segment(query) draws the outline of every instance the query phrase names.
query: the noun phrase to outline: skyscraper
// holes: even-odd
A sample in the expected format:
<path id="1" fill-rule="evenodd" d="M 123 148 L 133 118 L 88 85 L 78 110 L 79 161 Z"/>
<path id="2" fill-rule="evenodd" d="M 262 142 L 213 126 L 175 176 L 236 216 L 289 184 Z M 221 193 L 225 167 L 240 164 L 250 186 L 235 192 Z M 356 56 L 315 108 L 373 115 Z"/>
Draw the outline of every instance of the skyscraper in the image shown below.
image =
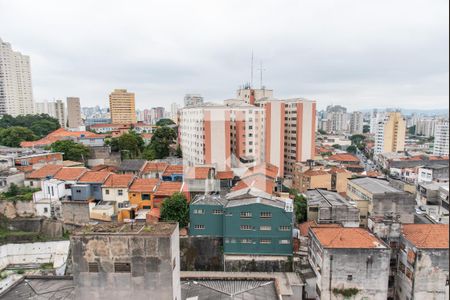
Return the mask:
<path id="1" fill-rule="evenodd" d="M 82 124 L 81 114 L 80 99 L 77 97 L 67 97 L 66 101 L 67 105 L 67 113 L 68 127 L 71 128 L 78 128 L 83 125 Z"/>
<path id="2" fill-rule="evenodd" d="M 449 155 L 449 122 L 447 121 L 442 121 L 438 123 L 437 123 L 435 127 L 435 133 L 434 148 L 433 153 L 434 155 L 447 156 Z"/>
<path id="3" fill-rule="evenodd" d="M 125 89 L 116 89 L 109 95 L 110 108 L 111 120 L 113 124 L 129 124 L 136 123 L 135 101 L 135 97 L 134 93 L 130 93 Z"/>
<path id="4" fill-rule="evenodd" d="M 377 127 L 377 131 L 375 141 L 375 154 L 390 152 L 397 152 L 404 151 L 405 144 L 406 126 L 406 122 L 404 118 L 400 112 L 389 112 L 383 121 L 378 123 Z"/>
<path id="5" fill-rule="evenodd" d="M 34 110 L 36 114 L 48 114 L 49 116 L 57 119 L 61 127 L 66 127 L 66 121 L 65 106 L 63 101 L 62 100 L 50 101 L 50 102 L 46 100 L 43 102 L 36 102 L 35 104 L 35 108 Z"/>
<path id="6" fill-rule="evenodd" d="M 14 116 L 20 115 L 33 114 L 34 108 L 31 79 L 30 62 L 29 57 L 21 54 L 20 52 L 14 51 L 9 43 L 3 42 L 0 38 L 0 116 L 7 114 Z"/>
<path id="7" fill-rule="evenodd" d="M 350 118 L 350 133 L 353 134 L 362 134 L 363 132 L 363 113 L 358 111 L 355 111 L 351 113 Z"/>

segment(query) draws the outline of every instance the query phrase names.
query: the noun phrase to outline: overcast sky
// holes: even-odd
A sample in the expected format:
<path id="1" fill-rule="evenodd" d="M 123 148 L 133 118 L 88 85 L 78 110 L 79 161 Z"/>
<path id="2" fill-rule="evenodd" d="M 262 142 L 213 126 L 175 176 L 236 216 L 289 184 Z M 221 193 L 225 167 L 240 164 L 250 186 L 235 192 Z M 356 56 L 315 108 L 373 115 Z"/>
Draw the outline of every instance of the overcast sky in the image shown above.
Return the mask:
<path id="1" fill-rule="evenodd" d="M 282 1 L 219 0 L 103 1 L 45 1 L 0 0 L 0 38 L 12 44 L 14 49 L 30 56 L 35 100 L 62 98 L 69 96 L 80 96 L 82 106 L 107 105 L 108 93 L 115 88 L 125 88 L 136 93 L 136 107 L 169 106 L 172 101 L 182 103 L 184 93 L 200 93 L 209 101 L 217 101 L 234 97 L 237 88 L 250 80 L 250 64 L 252 49 L 255 57 L 255 86 L 259 88 L 259 62 L 263 60 L 263 84 L 273 89 L 277 98 L 294 97 L 305 97 L 317 100 L 320 108 L 332 103 L 348 106 L 351 110 L 378 107 L 397 107 L 427 109 L 448 108 L 449 95 L 449 0 L 390 0 Z"/>

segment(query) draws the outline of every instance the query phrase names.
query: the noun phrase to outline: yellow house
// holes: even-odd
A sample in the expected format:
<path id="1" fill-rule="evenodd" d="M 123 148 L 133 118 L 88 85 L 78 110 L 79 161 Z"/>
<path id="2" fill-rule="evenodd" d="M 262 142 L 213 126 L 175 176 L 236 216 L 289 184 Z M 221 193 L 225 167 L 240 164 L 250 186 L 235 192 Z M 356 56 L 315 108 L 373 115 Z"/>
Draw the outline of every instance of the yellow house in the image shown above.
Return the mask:
<path id="1" fill-rule="evenodd" d="M 130 187 L 128 195 L 131 206 L 136 206 L 137 209 L 153 209 L 153 196 L 156 189 L 160 182 L 160 180 L 156 178 L 147 178 L 145 179 L 137 178 Z"/>

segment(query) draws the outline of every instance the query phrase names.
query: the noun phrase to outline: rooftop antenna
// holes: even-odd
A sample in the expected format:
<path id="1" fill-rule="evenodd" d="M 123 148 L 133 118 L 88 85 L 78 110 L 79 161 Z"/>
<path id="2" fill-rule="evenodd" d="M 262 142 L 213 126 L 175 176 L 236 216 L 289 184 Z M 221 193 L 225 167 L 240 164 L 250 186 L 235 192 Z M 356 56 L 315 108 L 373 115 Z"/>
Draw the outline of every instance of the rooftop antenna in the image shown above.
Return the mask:
<path id="1" fill-rule="evenodd" d="M 251 75 L 250 88 L 254 87 L 253 86 L 253 71 L 254 69 L 253 64 L 254 60 L 253 51 L 252 49 L 251 62 Z"/>
<path id="2" fill-rule="evenodd" d="M 260 75 L 260 89 L 263 89 L 263 71 L 267 70 L 265 69 L 263 69 L 263 65 L 261 60 L 260 62 L 260 69 L 259 67 Z"/>

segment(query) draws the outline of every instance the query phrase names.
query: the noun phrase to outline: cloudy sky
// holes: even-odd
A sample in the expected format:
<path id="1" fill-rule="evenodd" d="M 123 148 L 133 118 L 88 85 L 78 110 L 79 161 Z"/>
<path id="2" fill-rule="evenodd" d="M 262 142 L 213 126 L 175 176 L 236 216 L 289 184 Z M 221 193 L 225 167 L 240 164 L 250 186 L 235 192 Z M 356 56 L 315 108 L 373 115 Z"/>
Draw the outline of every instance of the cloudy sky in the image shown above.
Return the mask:
<path id="1" fill-rule="evenodd" d="M 0 0 L 0 38 L 11 43 L 13 48 L 31 56 L 34 93 L 36 101 L 79 95 L 83 106 L 107 105 L 108 93 L 115 88 L 125 88 L 136 93 L 137 107 L 169 106 L 172 101 L 181 103 L 185 93 L 201 93 L 207 100 L 217 101 L 233 97 L 238 86 L 250 81 L 250 64 L 252 49 L 255 57 L 255 86 L 259 88 L 259 62 L 263 61 L 263 84 L 273 89 L 276 97 L 305 97 L 318 100 L 320 109 L 331 103 L 344 105 L 352 109 L 380 107 L 429 108 L 448 108 L 449 95 L 449 0 L 380 0 L 376 1 L 362 0 L 291 0 L 254 1 L 224 0 L 99 1 Z"/>

